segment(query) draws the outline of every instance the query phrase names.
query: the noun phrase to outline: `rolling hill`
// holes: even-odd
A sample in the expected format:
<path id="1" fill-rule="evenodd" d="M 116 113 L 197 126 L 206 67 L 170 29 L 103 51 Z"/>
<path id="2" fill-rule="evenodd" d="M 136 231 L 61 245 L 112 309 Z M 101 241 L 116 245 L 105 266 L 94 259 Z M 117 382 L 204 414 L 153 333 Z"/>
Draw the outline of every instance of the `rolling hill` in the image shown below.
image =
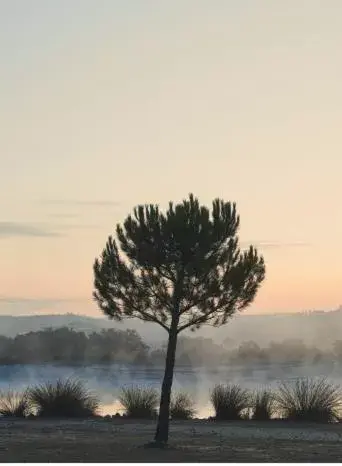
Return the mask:
<path id="1" fill-rule="evenodd" d="M 303 313 L 289 314 L 259 315 L 239 315 L 233 318 L 227 325 L 220 328 L 204 327 L 195 333 L 189 332 L 188 336 L 201 336 L 211 338 L 218 343 L 224 342 L 235 347 L 239 342 L 252 340 L 262 346 L 272 341 L 282 341 L 286 339 L 301 339 L 306 343 L 321 347 L 329 346 L 333 341 L 342 339 L 342 307 L 336 310 L 327 312 L 315 311 Z M 166 339 L 166 332 L 154 324 L 144 323 L 138 320 L 130 320 L 120 323 L 103 318 L 94 318 L 80 315 L 68 314 L 61 315 L 50 315 L 0 316 L 0 334 L 12 337 L 19 334 L 51 327 L 54 328 L 66 326 L 79 331 L 90 332 L 111 328 L 125 329 L 130 328 L 137 330 L 147 343 L 156 344 Z"/>

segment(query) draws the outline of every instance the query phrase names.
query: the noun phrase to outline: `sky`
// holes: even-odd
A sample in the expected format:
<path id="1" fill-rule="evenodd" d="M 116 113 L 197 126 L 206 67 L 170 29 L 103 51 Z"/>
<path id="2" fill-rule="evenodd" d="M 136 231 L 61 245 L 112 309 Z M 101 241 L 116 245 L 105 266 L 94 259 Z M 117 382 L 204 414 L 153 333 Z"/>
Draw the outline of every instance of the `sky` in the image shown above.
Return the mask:
<path id="1" fill-rule="evenodd" d="M 171 0 L 0 0 L 0 183 L 2 195 L 0 199 L 0 314 L 73 312 L 101 317 L 92 299 L 94 258 L 99 256 L 108 237 L 138 203 L 158 203 L 164 208 L 170 199 L 178 203 L 192 191 L 207 206 L 217 197 L 236 202 L 241 219 L 240 239 L 243 246 L 254 244 L 264 256 L 267 266 L 267 277 L 255 301 L 246 313 L 294 312 L 310 309 L 335 309 L 342 301 L 341 125 L 342 119 L 342 1 L 336 0 Z"/>

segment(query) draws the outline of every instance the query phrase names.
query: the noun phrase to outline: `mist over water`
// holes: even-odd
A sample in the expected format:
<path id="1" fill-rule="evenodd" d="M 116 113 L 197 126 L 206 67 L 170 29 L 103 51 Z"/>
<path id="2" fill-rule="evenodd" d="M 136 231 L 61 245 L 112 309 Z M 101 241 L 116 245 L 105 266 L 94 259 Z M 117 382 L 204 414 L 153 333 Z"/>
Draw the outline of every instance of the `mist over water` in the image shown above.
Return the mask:
<path id="1" fill-rule="evenodd" d="M 210 403 L 210 392 L 217 383 L 238 383 L 246 388 L 255 389 L 265 387 L 276 388 L 280 381 L 288 381 L 305 377 L 323 377 L 342 385 L 342 340 L 340 336 L 342 321 L 342 307 L 334 311 L 325 313 L 317 312 L 306 315 L 244 316 L 232 320 L 226 327 L 206 330 L 202 336 L 199 332 L 190 337 L 185 335 L 178 339 L 173 391 L 184 391 L 190 394 L 196 404 L 198 417 L 206 417 L 212 414 Z M 29 386 L 71 377 L 80 379 L 99 396 L 102 405 L 101 414 L 122 412 L 118 397 L 121 387 L 134 385 L 154 387 L 160 392 L 165 360 L 165 337 L 158 343 L 151 336 L 157 338 L 156 325 L 151 327 L 154 333 L 149 333 L 147 325 L 138 327 L 143 336 L 135 331 L 125 330 L 119 326 L 109 328 L 105 326 L 113 323 L 104 319 L 90 319 L 68 315 L 56 317 L 46 316 L 18 318 L 0 317 L 0 358 L 0 389 L 21 391 Z"/>
<path id="2" fill-rule="evenodd" d="M 111 365 L 97 365 L 77 367 L 49 365 L 14 365 L 0 366 L 0 390 L 11 389 L 21 391 L 29 385 L 43 383 L 47 381 L 53 382 L 59 378 L 75 377 L 85 382 L 88 388 L 96 392 L 101 402 L 101 414 L 114 414 L 122 411 L 118 398 L 120 387 L 134 385 L 155 387 L 159 392 L 163 375 L 163 367 L 144 367 L 133 365 L 113 364 Z M 185 367 L 175 368 L 173 391 L 185 391 L 192 396 L 196 404 L 198 418 L 212 415 L 212 409 L 209 402 L 210 392 L 214 385 L 220 383 L 238 383 L 247 388 L 254 389 L 265 387 L 276 387 L 280 381 L 289 381 L 304 377 L 325 377 L 336 383 L 342 383 L 342 365 L 335 361 L 312 365 L 300 364 L 296 365 L 286 364 L 278 365 L 260 364 L 233 366 L 220 366 L 214 369 L 199 367 Z"/>

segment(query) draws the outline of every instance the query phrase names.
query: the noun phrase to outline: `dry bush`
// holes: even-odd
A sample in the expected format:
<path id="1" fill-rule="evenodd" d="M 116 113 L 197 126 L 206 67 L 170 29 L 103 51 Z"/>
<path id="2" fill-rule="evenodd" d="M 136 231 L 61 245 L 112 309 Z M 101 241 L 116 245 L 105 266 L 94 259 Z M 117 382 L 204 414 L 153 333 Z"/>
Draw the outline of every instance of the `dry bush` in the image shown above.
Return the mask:
<path id="1" fill-rule="evenodd" d="M 178 420 L 183 420 L 192 419 L 195 415 L 196 411 L 194 405 L 194 403 L 190 396 L 186 393 L 178 393 L 172 398 L 171 403 L 170 409 L 171 419 Z"/>
<path id="2" fill-rule="evenodd" d="M 292 383 L 282 383 L 276 396 L 277 405 L 282 415 L 285 419 L 296 421 L 321 422 L 331 422 L 338 421 L 342 404 L 342 392 L 340 386 L 332 384 L 324 379 L 300 379 Z"/>
<path id="3" fill-rule="evenodd" d="M 157 414 L 158 399 L 158 395 L 155 389 L 147 387 L 147 388 L 137 386 L 128 387 L 122 388 L 120 393 L 119 400 L 123 407 L 124 407 L 126 416 L 131 418 L 140 419 L 154 419 Z"/>
<path id="4" fill-rule="evenodd" d="M 9 390 L 0 392 L 0 415 L 6 417 L 18 417 L 23 418 L 31 414 L 31 408 L 29 400 L 27 391 L 19 392 Z"/>
<path id="5" fill-rule="evenodd" d="M 242 420 L 251 403 L 251 399 L 249 391 L 240 387 L 241 386 L 235 384 L 223 385 L 220 384 L 215 386 L 211 394 L 211 399 L 215 412 L 215 418 L 218 420 Z"/>
<path id="6" fill-rule="evenodd" d="M 95 416 L 98 410 L 99 404 L 98 398 L 88 390 L 81 381 L 69 379 L 63 380 L 59 379 L 55 383 L 47 382 L 38 386 L 29 389 L 28 394 L 30 402 L 36 410 L 38 416 L 43 417 L 67 417 L 83 418 Z"/>

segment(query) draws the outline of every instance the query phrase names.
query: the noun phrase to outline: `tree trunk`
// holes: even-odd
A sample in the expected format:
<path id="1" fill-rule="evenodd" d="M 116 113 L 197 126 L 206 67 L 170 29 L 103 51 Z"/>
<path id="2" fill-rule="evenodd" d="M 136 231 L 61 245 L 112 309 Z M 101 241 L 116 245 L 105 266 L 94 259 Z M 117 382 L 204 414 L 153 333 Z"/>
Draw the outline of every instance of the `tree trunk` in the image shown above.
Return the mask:
<path id="1" fill-rule="evenodd" d="M 159 444 L 166 444 L 168 441 L 169 428 L 170 406 L 171 393 L 173 378 L 177 340 L 177 332 L 178 320 L 174 319 L 171 325 L 169 335 L 166 359 L 164 377 L 162 385 L 159 415 L 157 428 L 155 436 L 155 442 Z"/>

